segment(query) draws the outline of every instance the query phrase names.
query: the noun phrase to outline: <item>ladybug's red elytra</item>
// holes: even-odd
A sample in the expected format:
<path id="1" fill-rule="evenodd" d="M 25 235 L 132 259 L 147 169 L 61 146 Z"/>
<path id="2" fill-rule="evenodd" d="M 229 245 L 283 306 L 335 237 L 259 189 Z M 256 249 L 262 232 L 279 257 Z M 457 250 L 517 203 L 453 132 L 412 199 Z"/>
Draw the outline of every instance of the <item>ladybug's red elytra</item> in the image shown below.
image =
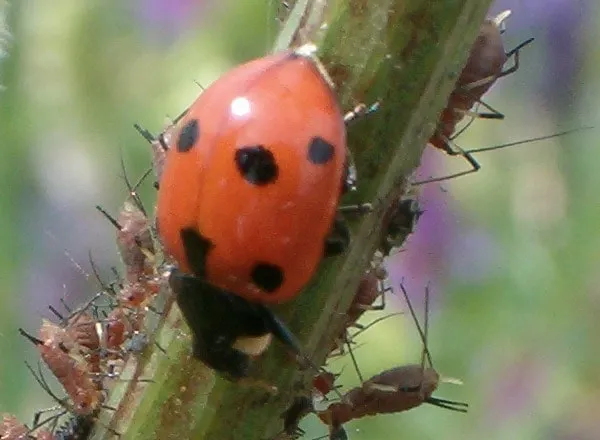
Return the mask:
<path id="1" fill-rule="evenodd" d="M 158 195 L 157 215 L 160 235 L 168 253 L 174 257 L 183 272 L 192 273 L 215 286 L 260 303 L 279 303 L 295 297 L 312 276 L 325 251 L 327 237 L 332 227 L 342 189 L 347 159 L 344 120 L 332 89 L 312 58 L 296 51 L 288 51 L 246 63 L 225 74 L 202 93 L 179 122 L 173 145 L 168 152 Z"/>
<path id="2" fill-rule="evenodd" d="M 231 378 L 246 376 L 250 358 L 265 350 L 272 334 L 300 355 L 300 345 L 282 322 L 265 305 L 284 302 L 296 296 L 310 280 L 322 258 L 343 252 L 349 241 L 349 232 L 337 212 L 341 194 L 353 186 L 354 176 L 346 143 L 345 123 L 370 110 L 363 106 L 345 118 L 340 109 L 330 81 L 313 55 L 314 46 L 307 45 L 297 49 L 266 56 L 239 66 L 222 76 L 202 93 L 178 121 L 169 145 L 158 191 L 157 216 L 158 233 L 167 251 L 177 263 L 170 282 L 180 307 L 194 335 L 194 355 Z M 257 346 L 247 346 L 252 339 Z"/>

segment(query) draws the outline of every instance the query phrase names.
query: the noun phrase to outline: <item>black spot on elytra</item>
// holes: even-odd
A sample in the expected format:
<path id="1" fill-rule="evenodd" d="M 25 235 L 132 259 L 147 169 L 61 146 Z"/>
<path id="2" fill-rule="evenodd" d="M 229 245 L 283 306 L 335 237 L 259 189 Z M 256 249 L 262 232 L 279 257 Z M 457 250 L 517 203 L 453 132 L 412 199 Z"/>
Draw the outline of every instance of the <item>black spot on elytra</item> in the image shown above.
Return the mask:
<path id="1" fill-rule="evenodd" d="M 320 137 L 314 137 L 311 141 L 308 147 L 308 160 L 314 164 L 321 165 L 325 164 L 333 158 L 334 152 L 334 146 L 322 138 Z"/>
<path id="2" fill-rule="evenodd" d="M 238 149 L 235 154 L 235 161 L 239 171 L 245 180 L 252 184 L 259 185 L 264 185 L 275 182 L 278 176 L 278 167 L 272 152 L 260 145 L 245 147 Z"/>
<path id="3" fill-rule="evenodd" d="M 284 274 L 282 269 L 278 266 L 267 263 L 259 263 L 254 266 L 251 275 L 252 282 L 258 287 L 267 292 L 273 292 L 281 286 L 284 280 Z"/>
<path id="4" fill-rule="evenodd" d="M 199 136 L 199 123 L 197 119 L 193 119 L 189 121 L 183 126 L 178 137 L 176 147 L 179 152 L 187 152 L 192 149 L 197 140 Z"/>
<path id="5" fill-rule="evenodd" d="M 197 231 L 191 228 L 185 228 L 180 231 L 180 233 L 187 261 L 194 275 L 202 279 L 206 277 L 206 261 L 208 253 L 215 246 L 212 242 Z"/>

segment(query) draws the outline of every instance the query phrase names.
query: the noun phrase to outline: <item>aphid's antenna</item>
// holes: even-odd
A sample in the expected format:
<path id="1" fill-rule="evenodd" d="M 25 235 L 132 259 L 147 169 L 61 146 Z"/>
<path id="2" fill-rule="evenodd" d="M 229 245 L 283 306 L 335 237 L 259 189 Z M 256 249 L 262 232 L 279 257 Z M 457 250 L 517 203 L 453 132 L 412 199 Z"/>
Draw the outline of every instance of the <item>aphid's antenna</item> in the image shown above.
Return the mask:
<path id="1" fill-rule="evenodd" d="M 156 139 L 148 130 L 142 127 L 138 124 L 134 122 L 133 126 L 140 135 L 150 143 L 154 142 Z"/>
<path id="2" fill-rule="evenodd" d="M 37 346 L 42 345 L 43 347 L 44 343 L 42 340 L 41 340 L 28 333 L 24 330 L 21 328 L 19 328 L 19 333 L 24 337 Z"/>
<path id="3" fill-rule="evenodd" d="M 65 299 L 64 298 L 60 298 L 59 300 L 63 306 L 66 311 L 70 314 L 72 313 L 72 310 L 68 305 Z"/>
<path id="4" fill-rule="evenodd" d="M 120 163 L 123 175 L 122 176 L 125 182 L 129 192 L 129 194 L 137 208 L 147 217 L 147 213 L 145 209 L 137 191 L 139 187 L 143 182 L 148 175 L 152 172 L 152 168 L 150 167 L 146 170 L 142 176 L 135 185 L 132 185 L 128 177 L 123 155 L 123 152 L 121 148 L 120 155 Z"/>
<path id="5" fill-rule="evenodd" d="M 429 288 L 429 282 L 425 288 L 424 314 L 424 330 L 423 334 L 424 338 L 424 346 L 428 350 L 423 350 L 421 358 L 421 364 L 424 365 L 425 361 L 425 357 L 427 354 L 427 359 L 431 368 L 433 365 L 430 353 L 427 347 L 428 343 L 429 319 L 429 305 L 430 301 Z"/>
<path id="6" fill-rule="evenodd" d="M 89 252 L 88 250 L 88 258 L 92 272 L 98 283 L 103 291 L 110 292 L 114 295 L 116 295 L 116 292 L 113 286 L 105 284 L 103 280 L 101 278 L 97 267 L 93 259 L 92 253 L 91 249 Z"/>
<path id="7" fill-rule="evenodd" d="M 411 315 L 419 333 L 423 344 L 423 356 L 425 356 L 431 367 L 433 367 L 432 362 L 431 356 L 429 350 L 427 346 L 427 338 L 426 334 L 420 324 L 408 295 L 407 291 L 402 281 L 400 285 L 401 290 L 404 296 Z M 428 309 L 428 299 L 429 291 L 427 286 L 426 291 L 426 306 Z M 424 362 L 421 363 L 424 365 Z"/>
<path id="8" fill-rule="evenodd" d="M 196 80 L 194 80 L 194 82 L 201 90 L 203 92 L 206 90 L 204 86 L 199 82 Z M 185 112 L 179 115 L 174 122 L 178 122 L 189 109 L 188 107 Z"/>
<path id="9" fill-rule="evenodd" d="M 64 316 L 58 312 L 58 310 L 51 305 L 48 306 L 48 307 L 51 312 L 62 322 L 64 322 L 66 321 Z"/>
<path id="10" fill-rule="evenodd" d="M 108 220 L 116 229 L 120 230 L 124 229 L 122 227 L 117 220 L 113 217 L 105 210 L 99 205 L 96 205 L 96 209 L 105 216 Z"/>
<path id="11" fill-rule="evenodd" d="M 425 292 L 425 316 L 423 328 L 422 328 L 417 319 L 409 299 L 408 294 L 402 282 L 400 286 L 408 305 L 423 342 L 423 347 L 421 363 L 421 368 L 422 372 L 421 377 L 421 382 L 417 388 L 417 389 L 421 389 L 424 376 L 425 362 L 426 358 L 430 367 L 434 369 L 432 359 L 427 344 L 429 322 L 429 283 L 426 287 Z M 436 406 L 454 411 L 466 413 L 467 412 L 468 404 L 466 403 L 439 398 L 431 396 L 423 400 L 427 403 Z"/>
<path id="12" fill-rule="evenodd" d="M 480 152 L 496 150 L 518 145 L 536 142 L 562 136 L 567 135 L 578 132 L 595 128 L 594 126 L 586 126 L 573 129 L 567 130 L 549 135 L 530 138 L 524 140 L 501 144 L 494 146 L 485 147 L 465 150 L 466 153 L 476 153 Z"/>

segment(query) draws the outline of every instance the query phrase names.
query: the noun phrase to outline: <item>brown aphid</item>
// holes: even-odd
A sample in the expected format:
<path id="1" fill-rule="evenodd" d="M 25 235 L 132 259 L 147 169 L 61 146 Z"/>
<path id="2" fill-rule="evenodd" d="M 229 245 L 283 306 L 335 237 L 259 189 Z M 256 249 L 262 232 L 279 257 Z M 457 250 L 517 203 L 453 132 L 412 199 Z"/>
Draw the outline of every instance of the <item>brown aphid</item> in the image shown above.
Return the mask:
<path id="1" fill-rule="evenodd" d="M 429 299 L 429 288 L 426 289 L 425 302 L 425 320 L 423 329 L 417 319 L 405 288 L 401 285 L 401 289 L 404 295 L 412 317 L 423 342 L 422 359 L 421 364 L 411 364 L 393 368 L 382 372 L 363 382 L 361 386 L 352 389 L 345 394 L 340 402 L 333 403 L 326 409 L 317 413 L 320 419 L 330 427 L 330 439 L 339 440 L 348 438 L 342 425 L 351 420 L 373 415 L 407 411 L 426 403 L 443 408 L 459 412 L 467 412 L 468 404 L 444 399 L 432 396 L 440 382 L 440 377 L 434 367 L 427 345 Z"/>
<path id="2" fill-rule="evenodd" d="M 408 198 L 398 198 L 391 204 L 385 213 L 383 223 L 384 226 L 379 245 L 379 249 L 384 256 L 389 256 L 394 248 L 400 247 L 407 236 L 414 231 L 417 222 L 424 211 L 421 210 L 417 199 L 406 197 Z"/>
<path id="3" fill-rule="evenodd" d="M 505 51 L 500 28 L 505 19 L 512 13 L 508 10 L 493 18 L 486 19 L 480 28 L 480 32 L 471 49 L 469 57 L 441 115 L 434 135 L 429 139 L 429 143 L 451 155 L 461 155 L 470 163 L 471 169 L 442 177 L 429 179 L 414 184 L 420 184 L 449 179 L 471 173 L 480 170 L 480 165 L 469 152 L 462 149 L 451 141 L 456 137 L 455 132 L 457 124 L 467 116 L 492 119 L 503 119 L 505 116 L 480 100 L 483 96 L 499 78 L 512 74 L 518 70 L 520 49 L 534 41 L 532 37 L 508 52 Z M 484 113 L 471 111 L 472 107 L 478 103 L 482 105 L 490 112 Z M 503 68 L 510 58 L 514 58 L 514 65 L 506 69 Z"/>
<path id="4" fill-rule="evenodd" d="M 125 270 L 124 283 L 120 285 L 118 291 L 115 289 L 116 299 L 120 306 L 141 309 L 146 307 L 158 293 L 160 288 L 160 282 L 155 274 L 154 261 L 155 248 L 152 236 L 150 223 L 141 203 L 137 198 L 135 192 L 136 185 L 132 187 L 126 178 L 127 185 L 130 190 L 130 200 L 126 200 L 116 220 L 100 206 L 95 207 L 117 228 L 117 244 Z"/>
<path id="5" fill-rule="evenodd" d="M 122 307 L 119 307 L 112 310 L 104 320 L 105 324 L 104 329 L 103 347 L 109 351 L 114 353 L 120 351 L 124 343 L 136 332 L 142 331 L 142 321 L 143 315 L 136 311 Z"/>
<path id="6" fill-rule="evenodd" d="M 127 201 L 123 205 L 117 220 L 100 206 L 95 206 L 113 225 L 117 230 L 117 235 L 116 239 L 120 255 L 125 267 L 126 274 L 124 279 L 128 282 L 146 281 L 152 278 L 154 272 L 153 261 L 155 250 L 150 228 L 150 223 L 144 212 L 134 203 Z"/>
<path id="7" fill-rule="evenodd" d="M 28 364 L 27 365 L 36 379 L 45 390 L 67 410 L 77 415 L 90 415 L 100 408 L 104 397 L 102 392 L 92 378 L 88 363 L 71 356 L 65 346 L 55 337 L 43 340 L 34 337 L 23 330 L 19 329 L 20 334 L 32 342 L 37 348 L 43 360 L 65 390 L 71 402 L 57 397 L 52 392 L 42 376 L 38 376 Z"/>
<path id="8" fill-rule="evenodd" d="M 378 252 L 374 256 L 370 267 L 365 273 L 361 279 L 351 303 L 345 315 L 345 321 L 339 335 L 334 341 L 329 354 L 337 350 L 343 353 L 343 345 L 349 341 L 348 329 L 352 327 L 356 327 L 364 330 L 365 328 L 357 322 L 366 311 L 377 311 L 385 309 L 385 294 L 392 289 L 386 286 L 385 281 L 387 278 L 387 272 L 383 263 L 383 255 Z M 374 304 L 378 299 L 382 299 L 379 304 Z"/>
<path id="9" fill-rule="evenodd" d="M 155 250 L 150 228 L 150 224 L 146 214 L 142 211 L 133 203 L 126 201 L 121 209 L 117 222 L 121 226 L 117 231 L 117 241 L 122 259 L 127 271 L 127 280 L 132 281 L 143 276 L 151 276 L 153 273 L 152 260 Z M 135 278 L 131 280 L 130 274 Z"/>
<path id="10" fill-rule="evenodd" d="M 90 321 L 82 317 L 85 315 L 76 315 L 71 317 L 65 326 L 59 325 L 43 318 L 39 333 L 39 340 L 51 346 L 57 346 L 65 353 L 77 361 L 79 360 L 87 364 L 90 373 L 100 373 L 100 342 L 96 327 L 96 322 L 89 316 Z M 79 320 L 76 316 L 80 316 Z"/>
<path id="11" fill-rule="evenodd" d="M 155 250 L 150 221 L 137 191 L 139 187 L 147 177 L 151 170 L 147 170 L 135 184 L 131 183 L 127 175 L 125 164 L 121 155 L 121 166 L 125 183 L 129 193 L 116 219 L 100 206 L 96 206 L 97 210 L 103 214 L 117 230 L 116 239 L 117 245 L 126 270 L 125 280 L 129 282 L 144 281 L 154 276 L 154 258 Z"/>
<path id="12" fill-rule="evenodd" d="M 80 310 L 70 313 L 70 316 L 65 317 L 53 307 L 49 305 L 49 309 L 61 320 L 60 326 L 64 335 L 61 336 L 55 327 L 54 329 L 55 324 L 50 323 L 46 320 L 42 320 L 42 325 L 40 331 L 40 339 L 45 340 L 51 338 L 52 336 L 61 338 L 61 342 L 70 350 L 76 349 L 83 352 L 84 354 L 97 351 L 100 347 L 100 339 L 96 326 L 97 320 L 84 310 Z"/>
<path id="13" fill-rule="evenodd" d="M 2 420 L 0 424 L 0 440 L 26 440 L 30 438 L 28 434 L 30 430 L 15 417 L 14 415 L 6 413 L 2 415 Z"/>
<path id="14" fill-rule="evenodd" d="M 32 430 L 22 423 L 12 414 L 6 413 L 2 415 L 2 420 L 0 423 L 0 440 L 57 440 L 55 436 L 48 430 L 38 430 L 34 437 L 31 433 Z"/>

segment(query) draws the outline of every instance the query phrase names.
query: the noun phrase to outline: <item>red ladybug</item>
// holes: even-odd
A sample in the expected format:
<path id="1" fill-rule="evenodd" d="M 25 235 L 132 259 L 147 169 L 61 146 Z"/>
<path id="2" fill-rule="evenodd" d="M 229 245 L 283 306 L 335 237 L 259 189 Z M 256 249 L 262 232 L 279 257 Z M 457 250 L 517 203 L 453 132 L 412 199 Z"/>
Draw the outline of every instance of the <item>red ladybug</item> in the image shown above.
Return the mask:
<path id="1" fill-rule="evenodd" d="M 163 243 L 183 272 L 192 273 L 217 287 L 231 291 L 249 300 L 264 303 L 278 303 L 295 297 L 311 277 L 324 254 L 328 234 L 332 227 L 341 192 L 347 155 L 343 116 L 331 87 L 311 57 L 297 51 L 288 51 L 249 62 L 230 71 L 203 92 L 180 121 L 173 145 L 168 153 L 158 195 L 158 222 Z"/>
<path id="2" fill-rule="evenodd" d="M 244 376 L 248 361 L 242 354 L 259 355 L 268 345 L 267 336 L 274 335 L 298 352 L 301 348 L 287 329 L 264 305 L 283 302 L 295 297 L 311 278 L 323 257 L 343 252 L 349 240 L 349 233 L 337 214 L 339 199 L 353 181 L 346 144 L 345 121 L 329 81 L 307 45 L 297 50 L 279 53 L 246 63 L 225 74 L 198 97 L 178 123 L 168 152 L 158 192 L 157 219 L 159 235 L 167 251 L 179 265 L 170 279 L 180 307 L 195 335 L 194 354 L 213 367 L 235 377 Z M 237 350 L 239 340 L 250 337 L 259 345 L 251 349 Z"/>

